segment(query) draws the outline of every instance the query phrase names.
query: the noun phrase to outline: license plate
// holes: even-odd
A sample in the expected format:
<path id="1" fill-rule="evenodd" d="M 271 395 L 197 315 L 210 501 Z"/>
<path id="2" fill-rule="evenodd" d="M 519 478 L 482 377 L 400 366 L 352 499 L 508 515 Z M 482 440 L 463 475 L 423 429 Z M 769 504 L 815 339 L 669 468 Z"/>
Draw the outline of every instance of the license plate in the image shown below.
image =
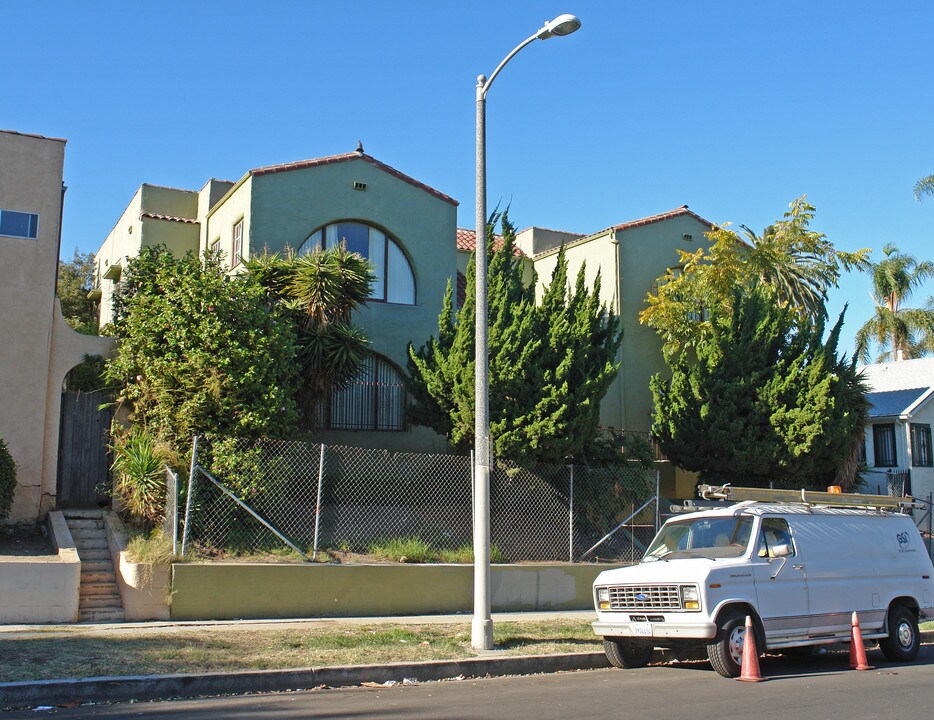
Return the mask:
<path id="1" fill-rule="evenodd" d="M 645 637 L 651 637 L 653 634 L 651 622 L 634 622 L 630 624 L 634 636 Z"/>

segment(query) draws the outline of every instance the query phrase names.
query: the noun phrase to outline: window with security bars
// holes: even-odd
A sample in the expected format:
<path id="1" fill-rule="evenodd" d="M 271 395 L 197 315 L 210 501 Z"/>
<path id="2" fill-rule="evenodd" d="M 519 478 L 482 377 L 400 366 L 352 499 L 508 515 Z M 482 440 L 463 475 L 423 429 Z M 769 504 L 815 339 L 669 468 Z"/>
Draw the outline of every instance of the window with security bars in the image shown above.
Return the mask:
<path id="1" fill-rule="evenodd" d="M 934 460 L 931 449 L 932 442 L 931 429 L 930 425 L 926 424 L 911 424 L 911 441 L 912 465 L 918 467 L 929 467 L 934 466 Z"/>
<path id="2" fill-rule="evenodd" d="M 893 424 L 875 424 L 873 428 L 874 462 L 874 466 L 879 467 L 897 467 L 896 453 L 895 429 Z"/>
<path id="3" fill-rule="evenodd" d="M 327 406 L 320 415 L 322 419 L 322 429 L 347 430 L 405 431 L 406 384 L 401 374 L 385 359 L 375 355 L 367 358 L 354 381 L 346 388 L 334 392 Z"/>

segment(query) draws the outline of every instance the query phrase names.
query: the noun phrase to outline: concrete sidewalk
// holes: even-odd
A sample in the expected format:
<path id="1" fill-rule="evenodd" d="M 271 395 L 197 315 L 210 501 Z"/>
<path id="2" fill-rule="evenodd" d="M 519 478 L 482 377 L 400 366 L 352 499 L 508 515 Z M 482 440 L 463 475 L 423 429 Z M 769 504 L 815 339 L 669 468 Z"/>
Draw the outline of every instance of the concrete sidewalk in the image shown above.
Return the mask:
<path id="1" fill-rule="evenodd" d="M 479 657 L 459 660 L 414 662 L 373 665 L 124 677 L 103 677 L 0 683 L 0 709 L 51 706 L 95 702 L 120 702 L 232 694 L 241 694 L 360 685 L 364 683 L 397 684 L 459 678 L 544 673 L 609 667 L 604 653 L 582 653 L 530 656 L 504 656 L 500 650 L 478 651 Z M 188 630 L 228 630 L 233 627 L 249 630 L 295 630 L 334 625 L 360 625 L 471 624 L 472 614 L 417 616 L 165 622 L 144 622 L 60 625 L 0 625 L 0 640 L 27 640 L 31 638 L 101 636 L 182 633 Z M 493 613 L 493 623 L 566 619 L 595 620 L 594 611 L 558 611 L 549 612 Z"/>

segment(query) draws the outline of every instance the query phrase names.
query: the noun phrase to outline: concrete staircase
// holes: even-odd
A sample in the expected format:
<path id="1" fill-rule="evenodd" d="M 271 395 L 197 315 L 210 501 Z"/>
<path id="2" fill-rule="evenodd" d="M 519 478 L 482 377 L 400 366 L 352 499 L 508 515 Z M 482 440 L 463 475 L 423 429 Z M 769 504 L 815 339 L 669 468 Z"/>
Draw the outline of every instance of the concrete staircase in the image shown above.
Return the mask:
<path id="1" fill-rule="evenodd" d="M 63 513 L 76 547 L 81 564 L 81 576 L 79 594 L 79 622 L 119 622 L 125 619 L 123 606 L 117 583 L 114 565 L 111 556 L 105 529 L 103 511 L 89 510 L 67 510 Z"/>

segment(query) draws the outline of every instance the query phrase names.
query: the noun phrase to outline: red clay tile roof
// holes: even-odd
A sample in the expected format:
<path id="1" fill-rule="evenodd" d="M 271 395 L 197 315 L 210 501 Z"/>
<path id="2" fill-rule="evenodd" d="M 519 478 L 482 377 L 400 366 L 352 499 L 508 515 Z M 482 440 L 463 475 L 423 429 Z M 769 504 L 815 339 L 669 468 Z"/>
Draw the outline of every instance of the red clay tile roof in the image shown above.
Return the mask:
<path id="1" fill-rule="evenodd" d="M 476 249 L 476 231 L 463 228 L 456 228 L 456 247 L 457 251 L 472 252 Z M 501 247 L 503 239 L 500 234 L 495 237 L 495 248 Z M 516 246 L 514 254 L 518 257 L 525 257 L 523 251 Z"/>
<path id="2" fill-rule="evenodd" d="M 675 209 L 655 215 L 627 222 L 615 226 L 611 229 L 621 231 L 658 222 L 682 215 L 689 215 L 708 227 L 714 227 L 714 224 L 706 220 L 695 213 L 689 210 L 687 204 Z"/>
<path id="3" fill-rule="evenodd" d="M 148 218 L 185 223 L 194 224 L 198 223 L 197 219 L 166 215 L 147 212 L 140 213 L 140 218 Z"/>
<path id="4" fill-rule="evenodd" d="M 251 170 L 250 174 L 257 176 L 268 174 L 308 168 L 357 160 L 363 160 L 380 169 L 438 198 L 455 206 L 460 203 L 449 196 L 434 189 L 427 185 L 364 153 L 351 152 L 343 154 L 259 168 Z"/>

